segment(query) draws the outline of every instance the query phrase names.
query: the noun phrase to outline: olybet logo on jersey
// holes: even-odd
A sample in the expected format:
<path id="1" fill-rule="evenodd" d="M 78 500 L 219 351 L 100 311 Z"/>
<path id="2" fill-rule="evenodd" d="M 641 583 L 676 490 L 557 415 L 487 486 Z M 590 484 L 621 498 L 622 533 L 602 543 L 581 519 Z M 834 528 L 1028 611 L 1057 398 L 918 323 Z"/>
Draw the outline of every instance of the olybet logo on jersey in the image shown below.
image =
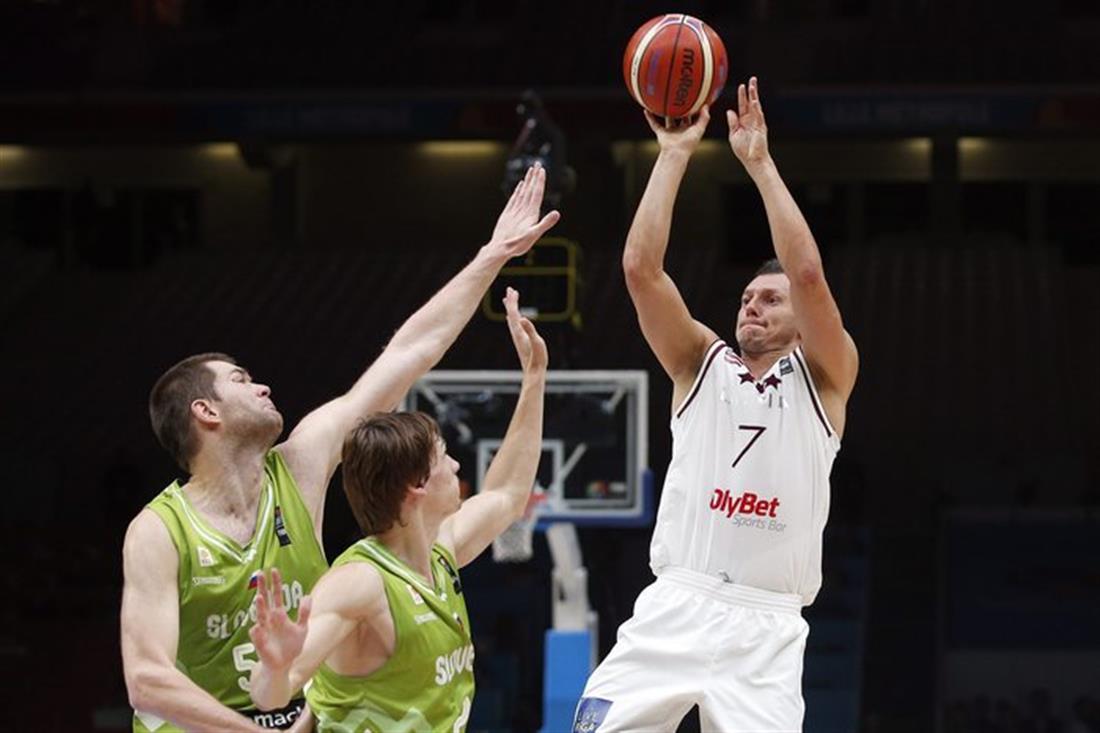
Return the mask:
<path id="1" fill-rule="evenodd" d="M 785 530 L 786 525 L 776 519 L 780 502 L 778 498 L 765 498 L 748 491 L 736 496 L 728 489 L 715 488 L 708 504 L 711 510 L 724 515 L 736 526 L 747 526 L 772 531 L 781 532 Z"/>

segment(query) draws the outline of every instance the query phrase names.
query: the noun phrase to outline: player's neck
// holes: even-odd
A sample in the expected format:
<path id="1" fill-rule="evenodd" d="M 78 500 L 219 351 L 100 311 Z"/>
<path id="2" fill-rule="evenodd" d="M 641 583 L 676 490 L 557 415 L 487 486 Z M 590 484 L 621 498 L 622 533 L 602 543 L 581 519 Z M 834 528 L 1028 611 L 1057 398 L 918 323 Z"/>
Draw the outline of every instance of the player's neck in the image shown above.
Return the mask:
<path id="1" fill-rule="evenodd" d="M 386 532 L 378 534 L 377 538 L 395 555 L 411 568 L 424 577 L 428 583 L 434 585 L 431 569 L 431 549 L 437 539 L 440 522 L 430 523 L 420 513 L 415 513 L 410 516 L 402 517 L 402 521 Z"/>
<path id="2" fill-rule="evenodd" d="M 264 453 L 257 449 L 207 444 L 193 461 L 191 478 L 185 488 L 192 503 L 207 512 L 220 515 L 237 515 L 247 518 L 253 517 L 260 497 L 264 478 Z"/>
<path id="3" fill-rule="evenodd" d="M 797 346 L 797 343 L 786 345 L 780 348 L 770 349 L 758 352 L 742 351 L 741 358 L 753 377 L 759 378 L 768 372 L 779 359 L 792 353 Z"/>
<path id="4" fill-rule="evenodd" d="M 746 347 L 739 344 L 742 359 L 754 378 L 759 379 L 777 362 L 799 348 L 800 339 L 795 339 L 774 347 L 769 346 L 756 351 L 750 347 Z"/>

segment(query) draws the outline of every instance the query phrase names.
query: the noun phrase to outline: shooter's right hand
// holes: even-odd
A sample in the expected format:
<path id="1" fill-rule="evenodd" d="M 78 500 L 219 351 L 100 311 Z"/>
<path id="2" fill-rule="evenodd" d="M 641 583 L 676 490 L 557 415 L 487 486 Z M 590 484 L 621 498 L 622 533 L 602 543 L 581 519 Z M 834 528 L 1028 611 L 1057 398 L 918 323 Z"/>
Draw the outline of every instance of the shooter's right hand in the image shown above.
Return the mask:
<path id="1" fill-rule="evenodd" d="M 709 113 L 709 106 L 704 105 L 694 120 L 669 120 L 667 127 L 665 120 L 654 115 L 648 111 L 644 113 L 648 124 L 655 135 L 662 152 L 681 152 L 690 156 L 695 150 L 703 136 L 710 118 Z"/>

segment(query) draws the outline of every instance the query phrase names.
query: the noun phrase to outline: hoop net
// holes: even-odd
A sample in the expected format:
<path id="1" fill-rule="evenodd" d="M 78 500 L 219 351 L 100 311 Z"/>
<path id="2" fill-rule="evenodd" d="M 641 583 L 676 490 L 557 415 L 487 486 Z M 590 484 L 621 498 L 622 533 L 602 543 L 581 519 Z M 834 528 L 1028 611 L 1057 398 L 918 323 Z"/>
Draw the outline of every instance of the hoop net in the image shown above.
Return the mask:
<path id="1" fill-rule="evenodd" d="M 533 554 L 533 538 L 534 530 L 538 520 L 538 509 L 541 504 L 546 501 L 546 494 L 536 489 L 529 497 L 523 517 L 512 524 L 492 541 L 492 552 L 493 560 L 499 563 L 508 562 L 515 563 L 529 561 Z"/>

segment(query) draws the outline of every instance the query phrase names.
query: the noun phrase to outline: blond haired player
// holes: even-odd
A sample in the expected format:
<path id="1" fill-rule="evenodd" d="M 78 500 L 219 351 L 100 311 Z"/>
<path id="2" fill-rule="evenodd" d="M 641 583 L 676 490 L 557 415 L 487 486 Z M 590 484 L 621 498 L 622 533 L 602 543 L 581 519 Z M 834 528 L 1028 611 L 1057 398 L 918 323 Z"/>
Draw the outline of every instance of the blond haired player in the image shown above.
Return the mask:
<path id="1" fill-rule="evenodd" d="M 269 601 L 261 584 L 258 619 L 252 633 L 261 662 L 252 672 L 251 697 L 262 710 L 284 706 L 294 691 L 313 678 L 306 695 L 320 733 L 347 733 L 409 731 L 462 733 L 469 719 L 474 691 L 473 644 L 458 569 L 472 561 L 507 527 L 522 516 L 533 486 L 542 446 L 543 401 L 547 362 L 547 348 L 531 322 L 519 314 L 517 293 L 509 287 L 505 300 L 508 326 L 524 375 L 511 422 L 478 494 L 462 503 L 457 478 L 459 463 L 449 456 L 434 420 L 420 413 L 398 413 L 372 416 L 351 432 L 344 444 L 343 485 L 364 537 L 341 555 L 317 585 L 312 601 L 312 617 L 304 612 L 294 624 L 286 614 L 278 575 Z"/>
<path id="2" fill-rule="evenodd" d="M 859 358 L 827 284 L 815 239 L 768 152 L 767 131 L 755 77 L 738 87 L 738 110 L 728 112 L 730 146 L 763 197 L 777 260 L 764 266 L 743 291 L 735 327 L 736 350 L 693 316 L 663 266 L 675 197 L 690 158 L 710 118 L 706 108 L 695 122 L 669 131 L 648 117 L 661 149 L 627 239 L 623 260 L 627 283 L 645 338 L 674 384 L 671 425 L 673 447 L 651 545 L 651 565 L 657 580 L 638 596 L 633 617 L 620 627 L 616 646 L 590 677 L 575 716 L 576 732 L 671 731 L 693 705 L 698 705 L 704 731 L 799 731 L 802 724 L 801 670 L 808 628 L 799 610 L 812 602 L 821 584 L 821 538 L 829 507 L 829 473 L 844 429 L 846 404 L 856 379 Z"/>

